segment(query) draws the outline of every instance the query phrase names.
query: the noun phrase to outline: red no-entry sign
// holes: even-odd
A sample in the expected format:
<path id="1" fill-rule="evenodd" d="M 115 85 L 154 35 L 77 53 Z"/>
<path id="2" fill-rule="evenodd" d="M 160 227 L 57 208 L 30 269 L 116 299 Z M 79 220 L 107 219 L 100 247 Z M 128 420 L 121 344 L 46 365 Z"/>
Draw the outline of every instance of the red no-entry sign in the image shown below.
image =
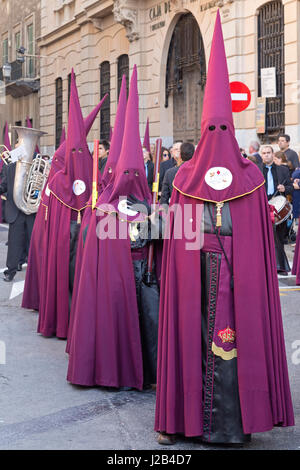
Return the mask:
<path id="1" fill-rule="evenodd" d="M 245 110 L 249 105 L 251 101 L 251 93 L 249 89 L 244 83 L 236 81 L 231 83 L 230 84 L 231 95 L 232 101 L 232 111 L 235 112 L 240 112 Z"/>

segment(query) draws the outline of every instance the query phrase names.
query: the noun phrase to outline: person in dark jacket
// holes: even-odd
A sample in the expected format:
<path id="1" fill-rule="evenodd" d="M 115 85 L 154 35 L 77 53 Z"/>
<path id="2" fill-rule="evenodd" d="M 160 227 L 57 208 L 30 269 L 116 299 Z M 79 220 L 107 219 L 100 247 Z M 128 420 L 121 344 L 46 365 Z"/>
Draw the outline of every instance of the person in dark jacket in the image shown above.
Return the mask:
<path id="1" fill-rule="evenodd" d="M 171 157 L 171 158 L 167 160 L 162 162 L 160 166 L 159 190 L 159 196 L 161 196 L 162 186 L 163 181 L 165 174 L 167 170 L 176 166 L 176 159 L 179 155 L 180 149 L 182 142 L 183 141 L 175 141 L 170 151 Z"/>
<path id="2" fill-rule="evenodd" d="M 287 158 L 291 172 L 295 170 L 299 165 L 299 158 L 297 152 L 296 152 L 290 148 L 290 136 L 286 134 L 282 134 L 278 136 L 278 145 L 281 151 L 284 152 Z"/>
<path id="3" fill-rule="evenodd" d="M 152 192 L 152 188 L 154 179 L 154 165 L 152 161 L 151 162 L 151 157 L 150 153 L 145 146 L 144 148 L 143 146 L 143 155 L 145 168 L 146 176 L 150 192 Z"/>
<path id="4" fill-rule="evenodd" d="M 194 153 L 195 149 L 193 144 L 186 142 L 188 143 L 182 143 L 180 147 L 180 151 L 179 155 L 177 159 L 177 166 L 171 168 L 166 171 L 162 185 L 162 189 L 160 201 L 161 204 L 169 204 L 169 200 L 170 200 L 173 188 L 173 181 L 175 177 L 177 172 L 182 164 L 187 161 L 191 159 Z"/>
<path id="5" fill-rule="evenodd" d="M 255 141 L 251 141 L 249 147 L 249 155 L 255 157 L 256 161 L 256 164 L 262 164 L 262 159 L 260 153 L 259 155 L 260 146 L 259 142 Z"/>
<path id="6" fill-rule="evenodd" d="M 285 196 L 293 193 L 293 186 L 290 179 L 289 169 L 283 165 L 276 165 L 274 161 L 274 149 L 270 146 L 266 146 L 261 150 L 261 154 L 263 161 L 263 167 L 262 171 L 265 179 L 265 190 L 269 201 L 276 196 L 280 195 Z M 284 223 L 273 226 L 274 230 L 275 249 L 277 265 L 277 272 L 283 275 L 287 275 L 290 270 L 289 263 L 284 248 L 284 241 L 286 233 L 286 224 Z"/>
<path id="7" fill-rule="evenodd" d="M 99 141 L 99 170 L 101 174 L 103 173 L 107 160 L 108 155 L 110 147 L 110 142 L 104 139 Z"/>
<path id="8" fill-rule="evenodd" d="M 7 261 L 6 262 L 7 268 L 4 272 L 4 280 L 7 282 L 11 282 L 15 276 L 16 272 L 20 269 L 19 264 L 24 255 L 30 240 L 35 218 L 35 214 L 27 215 L 17 208 L 13 198 L 13 192 L 16 167 L 16 161 L 8 165 L 4 165 L 1 174 L 0 195 L 6 193 L 7 201 L 6 199 L 5 213 L 6 220 L 9 225 Z"/>

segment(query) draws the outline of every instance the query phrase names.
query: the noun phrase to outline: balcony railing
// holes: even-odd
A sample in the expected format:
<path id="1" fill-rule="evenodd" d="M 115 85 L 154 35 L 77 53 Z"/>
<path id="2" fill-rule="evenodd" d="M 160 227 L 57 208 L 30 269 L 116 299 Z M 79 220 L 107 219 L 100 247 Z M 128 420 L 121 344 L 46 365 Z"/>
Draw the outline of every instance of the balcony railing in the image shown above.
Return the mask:
<path id="1" fill-rule="evenodd" d="M 40 62 L 39 58 L 33 57 L 25 57 L 23 64 L 17 61 L 10 62 L 11 70 L 11 76 L 8 80 L 3 77 L 3 67 L 0 68 L 0 80 L 6 83 L 6 87 L 7 93 L 15 97 L 24 96 L 28 94 L 39 90 L 39 70 Z"/>
<path id="2" fill-rule="evenodd" d="M 39 74 L 39 58 L 33 57 L 26 57 L 23 63 L 17 62 L 19 61 L 14 61 L 10 63 L 11 67 L 11 76 L 10 81 L 13 81 L 21 79 L 35 79 Z M 3 80 L 3 76 L 2 67 L 0 69 L 0 79 Z"/>

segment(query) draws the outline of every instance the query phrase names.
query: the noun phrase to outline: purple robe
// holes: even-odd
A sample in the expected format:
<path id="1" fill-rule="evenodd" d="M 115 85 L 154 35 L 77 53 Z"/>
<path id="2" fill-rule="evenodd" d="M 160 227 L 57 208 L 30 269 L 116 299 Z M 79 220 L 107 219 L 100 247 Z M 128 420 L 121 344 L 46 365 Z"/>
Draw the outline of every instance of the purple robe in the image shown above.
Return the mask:
<path id="1" fill-rule="evenodd" d="M 238 198 L 229 202 L 232 220 L 232 254 L 234 285 L 233 302 L 233 328 L 235 328 L 238 371 L 238 388 L 240 400 L 243 430 L 245 434 L 268 431 L 277 425 L 288 426 L 295 425 L 289 383 L 277 276 L 273 235 L 268 205 L 263 186 L 247 196 Z M 185 238 L 181 240 L 172 238 L 165 241 L 161 290 L 158 356 L 158 374 L 155 430 L 171 434 L 182 433 L 187 436 L 203 436 L 203 389 L 201 363 L 202 358 L 201 339 L 201 250 L 185 250 L 185 244 L 191 241 Z M 224 293 L 219 292 L 219 309 L 217 333 L 229 326 L 230 300 L 223 306 Z M 194 210 L 204 202 L 187 197 L 174 190 L 170 205 L 175 204 L 191 204 Z M 170 233 L 174 232 L 175 224 L 174 217 L 171 213 L 170 224 Z"/>
<path id="2" fill-rule="evenodd" d="M 143 389 L 143 362 L 138 307 L 130 241 L 128 233 L 128 223 L 146 219 L 144 215 L 128 215 L 119 209 L 119 197 L 133 195 L 142 201 L 146 199 L 151 204 L 151 198 L 145 173 L 139 131 L 137 79 L 137 71 L 135 65 L 132 76 L 127 106 L 123 139 L 119 157 L 110 181 L 100 195 L 96 207 L 100 209 L 92 213 L 82 263 L 85 267 L 81 272 L 75 304 L 73 324 L 69 350 L 69 365 L 67 378 L 70 383 L 89 386 L 96 385 L 118 387 L 124 386 Z M 96 234 L 96 228 L 102 222 L 116 224 L 116 233 L 114 237 L 100 239 Z M 119 237 L 120 223 L 123 228 L 124 238 Z M 118 134 L 115 126 L 113 138 L 117 138 Z"/>
<path id="3" fill-rule="evenodd" d="M 51 194 L 49 199 L 48 213 L 44 236 L 44 246 L 48 246 L 43 255 L 40 276 L 41 287 L 39 308 L 40 312 L 38 324 L 38 332 L 47 337 L 55 335 L 60 338 L 67 338 L 68 324 L 69 300 L 67 293 L 69 289 L 69 272 L 70 232 L 71 212 L 69 208 L 59 202 L 57 198 Z"/>
<path id="4" fill-rule="evenodd" d="M 85 266 L 84 275 L 80 278 L 77 298 L 75 302 L 85 303 L 85 315 L 74 315 L 74 322 L 69 351 L 70 355 L 67 380 L 74 384 L 89 386 L 97 385 L 115 387 L 120 387 L 124 386 L 142 389 L 143 385 L 143 374 L 142 353 L 140 340 L 139 321 L 134 277 L 129 239 L 111 239 L 99 240 L 95 235 L 97 220 L 94 215 L 91 219 L 86 242 L 89 246 L 89 250 L 84 250 L 83 262 Z M 94 264 L 94 259 L 102 260 L 98 264 Z M 99 219 L 108 216 L 104 213 Z M 110 214 L 111 221 L 116 217 Z"/>
<path id="5" fill-rule="evenodd" d="M 42 202 L 39 207 L 36 215 L 30 242 L 28 257 L 24 289 L 21 307 L 28 309 L 39 310 L 40 292 L 40 272 L 44 250 L 43 239 L 44 241 L 44 233 L 46 225 L 46 206 Z M 65 149 L 65 141 L 61 145 L 54 154 L 47 183 L 51 181 L 56 172 L 63 169 Z M 45 199 L 46 184 L 43 191 L 41 200 Z"/>
<path id="6" fill-rule="evenodd" d="M 39 310 L 40 288 L 40 271 L 44 249 L 43 243 L 45 226 L 45 208 L 42 208 L 42 202 L 37 212 L 31 237 L 26 274 L 24 290 L 22 301 L 22 307 L 29 309 Z M 47 183 L 51 182 L 56 173 L 63 169 L 66 149 L 65 132 L 65 128 L 63 128 L 60 144 L 53 157 Z M 107 96 L 106 94 L 104 97 L 92 111 L 84 120 L 84 125 L 86 134 L 87 136 L 103 103 Z M 45 199 L 45 194 L 46 186 L 45 186 L 42 197 L 42 201 Z"/>
<path id="7" fill-rule="evenodd" d="M 91 194 L 92 186 L 92 159 L 86 141 L 86 134 L 73 69 L 72 72 L 68 131 L 66 146 L 64 168 L 56 173 L 47 186 L 44 196 L 49 199 L 46 226 L 43 243 L 44 249 L 43 261 L 41 267 L 40 302 L 38 332 L 46 336 L 56 335 L 61 338 L 67 338 L 68 329 L 70 293 L 72 281 L 72 274 L 70 270 L 70 254 L 71 243 L 75 242 L 75 247 L 80 223 Z"/>

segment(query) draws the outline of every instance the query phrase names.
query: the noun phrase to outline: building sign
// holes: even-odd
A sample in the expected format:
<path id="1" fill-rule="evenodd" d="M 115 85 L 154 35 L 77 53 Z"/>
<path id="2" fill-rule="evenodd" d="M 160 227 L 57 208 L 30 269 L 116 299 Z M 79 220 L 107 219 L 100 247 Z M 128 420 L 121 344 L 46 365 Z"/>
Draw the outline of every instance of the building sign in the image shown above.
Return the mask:
<path id="1" fill-rule="evenodd" d="M 149 14 L 149 18 L 151 22 L 157 21 L 157 23 L 151 25 L 151 30 L 154 31 L 161 28 L 165 26 L 165 22 L 162 17 L 164 15 L 168 14 L 171 10 L 171 8 L 170 1 L 166 1 L 158 4 L 151 8 L 150 7 Z"/>
<path id="2" fill-rule="evenodd" d="M 151 8 L 150 7 L 149 13 L 149 17 L 150 21 L 154 21 L 160 19 L 161 19 L 162 15 L 164 15 L 170 12 L 171 10 L 170 1 L 166 1 L 158 4 Z"/>
<path id="3" fill-rule="evenodd" d="M 256 114 L 256 130 L 257 134 L 265 134 L 266 128 L 266 98 L 264 97 L 258 97 L 257 99 Z"/>
<path id="4" fill-rule="evenodd" d="M 210 1 L 205 3 L 201 5 L 200 6 L 200 12 L 205 11 L 212 8 L 216 7 L 220 2 L 219 0 L 214 0 L 216 1 Z M 192 3 L 195 0 L 191 0 Z"/>
<path id="5" fill-rule="evenodd" d="M 276 70 L 275 66 L 270 68 L 262 68 L 261 71 L 261 96 L 267 98 L 276 97 L 277 93 L 276 92 Z"/>
<path id="6" fill-rule="evenodd" d="M 170 1 L 164 1 L 156 4 L 156 5 L 149 9 L 149 19 L 151 23 L 157 21 L 156 23 L 150 26 L 152 31 L 156 30 L 165 26 L 165 21 L 162 16 L 169 14 L 171 11 L 172 4 L 174 3 L 175 6 L 179 6 L 177 1 L 168 0 Z M 204 3 L 200 5 L 200 12 L 202 12 L 215 7 L 219 5 L 220 0 L 215 0 L 213 1 L 209 1 Z M 199 2 L 199 0 L 189 0 L 189 3 L 193 4 L 194 3 Z"/>

